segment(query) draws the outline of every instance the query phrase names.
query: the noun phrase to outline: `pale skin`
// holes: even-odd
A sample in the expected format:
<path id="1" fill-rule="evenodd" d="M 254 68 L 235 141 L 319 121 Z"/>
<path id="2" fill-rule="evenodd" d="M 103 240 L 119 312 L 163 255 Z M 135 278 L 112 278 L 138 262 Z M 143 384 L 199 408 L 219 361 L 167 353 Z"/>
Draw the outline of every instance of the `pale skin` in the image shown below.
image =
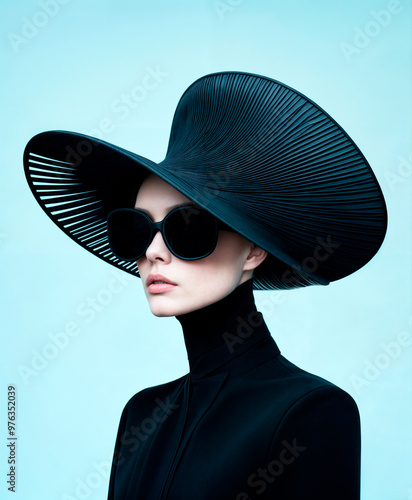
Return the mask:
<path id="1" fill-rule="evenodd" d="M 144 256 L 136 261 L 142 280 L 143 287 L 152 313 L 156 316 L 174 316 L 188 313 L 200 309 L 218 301 L 232 292 L 236 287 L 252 277 L 254 269 L 266 258 L 267 252 L 237 233 L 219 230 L 218 240 L 215 250 L 208 256 L 200 260 L 186 261 L 178 258 L 169 251 L 160 232 L 156 233 Z M 144 209 L 154 222 L 161 221 L 173 207 L 182 205 L 192 204 L 192 201 L 154 174 L 150 174 L 143 182 L 137 194 L 135 208 Z M 146 285 L 146 280 L 149 274 L 159 273 L 177 285 L 170 290 L 155 294 L 151 293 Z"/>

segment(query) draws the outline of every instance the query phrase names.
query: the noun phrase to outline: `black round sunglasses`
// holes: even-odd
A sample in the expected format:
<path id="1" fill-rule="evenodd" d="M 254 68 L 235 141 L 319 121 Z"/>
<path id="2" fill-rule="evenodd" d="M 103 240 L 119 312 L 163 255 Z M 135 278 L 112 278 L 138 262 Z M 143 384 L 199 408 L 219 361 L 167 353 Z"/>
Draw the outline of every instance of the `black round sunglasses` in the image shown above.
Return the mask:
<path id="1" fill-rule="evenodd" d="M 209 256 L 216 247 L 219 229 L 234 231 L 205 210 L 192 205 L 176 207 L 168 213 L 162 221 L 154 223 L 145 212 L 132 208 L 119 208 L 110 212 L 107 219 L 107 229 L 109 244 L 112 251 L 119 259 L 126 261 L 133 261 L 142 257 L 151 243 L 156 232 L 160 231 L 167 247 L 172 254 L 183 260 L 197 260 Z"/>

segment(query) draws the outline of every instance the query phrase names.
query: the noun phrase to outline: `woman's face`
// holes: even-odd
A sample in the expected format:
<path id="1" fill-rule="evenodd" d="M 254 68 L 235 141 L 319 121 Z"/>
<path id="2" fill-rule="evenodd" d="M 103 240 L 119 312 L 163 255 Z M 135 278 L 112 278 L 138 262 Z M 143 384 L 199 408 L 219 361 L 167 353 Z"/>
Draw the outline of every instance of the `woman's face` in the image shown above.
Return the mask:
<path id="1" fill-rule="evenodd" d="M 144 289 L 152 313 L 157 316 L 174 316 L 184 314 L 202 308 L 219 300 L 231 293 L 237 286 L 252 277 L 253 269 L 264 260 L 266 253 L 237 233 L 220 230 L 215 250 L 208 256 L 200 260 L 186 261 L 178 258 L 169 251 L 159 230 L 155 235 L 144 256 L 136 261 L 141 276 Z M 144 209 L 154 222 L 161 221 L 171 209 L 179 205 L 193 204 L 193 202 L 157 176 L 151 174 L 142 184 L 136 198 L 135 208 Z M 173 285 L 148 286 L 146 280 L 152 274 L 160 274 Z"/>

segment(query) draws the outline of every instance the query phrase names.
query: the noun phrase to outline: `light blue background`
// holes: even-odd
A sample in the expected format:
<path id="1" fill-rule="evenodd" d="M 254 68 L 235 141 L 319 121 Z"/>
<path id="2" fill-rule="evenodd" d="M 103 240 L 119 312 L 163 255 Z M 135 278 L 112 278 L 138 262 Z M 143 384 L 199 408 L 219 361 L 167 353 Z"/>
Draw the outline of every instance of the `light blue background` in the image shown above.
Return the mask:
<path id="1" fill-rule="evenodd" d="M 411 0 L 300 0 L 144 1 L 10 0 L 1 2 L 2 121 L 0 248 L 2 256 L 2 338 L 0 404 L 0 497 L 27 500 L 106 499 L 108 475 L 120 413 L 127 400 L 140 389 L 177 378 L 189 370 L 179 324 L 174 318 L 157 319 L 150 314 L 139 280 L 110 268 L 67 238 L 42 212 L 28 189 L 21 164 L 24 146 L 35 133 L 56 128 L 96 134 L 107 118 L 112 125 L 100 137 L 157 161 L 164 157 L 173 113 L 179 98 L 188 85 L 204 74 L 224 70 L 248 71 L 273 77 L 301 91 L 330 113 L 352 137 L 369 160 L 385 194 L 389 212 L 388 236 L 377 256 L 356 274 L 329 286 L 280 293 L 258 292 L 254 296 L 282 353 L 299 366 L 327 378 L 351 393 L 360 408 L 362 424 L 362 500 L 407 500 L 412 498 L 411 196 L 412 176 L 411 112 Z M 6 408 L 7 384 L 18 386 L 18 493 L 7 492 Z M 143 82 L 147 73 L 156 69 L 161 72 L 157 86 L 121 113 L 116 102 Z M 36 362 L 36 352 L 55 356 L 24 377 L 23 371 Z M 77 324 L 77 336 L 56 335 Z M 100 310 L 92 312 L 86 301 L 97 299 Z M 52 337 L 60 339 L 60 348 L 51 349 Z M 392 357 L 384 351 L 391 344 Z"/>

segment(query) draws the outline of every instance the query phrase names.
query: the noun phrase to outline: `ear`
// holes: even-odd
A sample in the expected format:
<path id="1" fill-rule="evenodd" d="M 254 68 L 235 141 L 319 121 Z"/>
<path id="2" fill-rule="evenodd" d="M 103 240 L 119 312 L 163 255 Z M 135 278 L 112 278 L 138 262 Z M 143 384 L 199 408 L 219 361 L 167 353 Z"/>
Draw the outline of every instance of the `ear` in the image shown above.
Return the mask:
<path id="1" fill-rule="evenodd" d="M 268 252 L 259 247 L 252 243 L 249 253 L 246 258 L 244 265 L 243 270 L 253 270 L 259 266 L 265 259 L 268 253 Z"/>

